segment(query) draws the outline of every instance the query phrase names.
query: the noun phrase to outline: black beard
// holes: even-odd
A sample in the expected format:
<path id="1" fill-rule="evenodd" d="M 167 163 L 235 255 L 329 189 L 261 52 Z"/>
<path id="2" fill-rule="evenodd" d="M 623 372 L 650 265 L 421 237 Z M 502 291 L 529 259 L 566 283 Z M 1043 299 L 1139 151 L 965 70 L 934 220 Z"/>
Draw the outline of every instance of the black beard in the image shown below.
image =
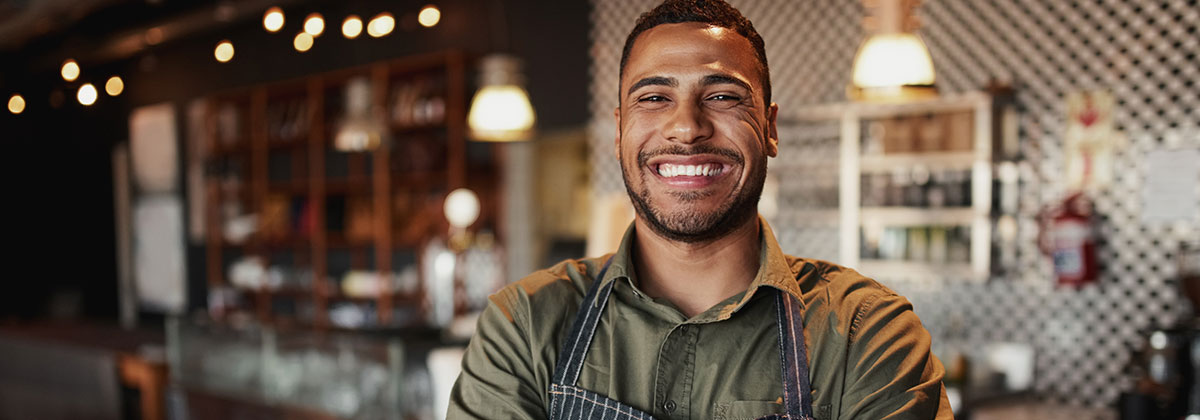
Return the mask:
<path id="1" fill-rule="evenodd" d="M 762 192 L 767 168 L 766 156 L 762 155 L 756 170 L 752 170 L 747 181 L 732 199 L 713 212 L 703 213 L 665 214 L 651 205 L 648 189 L 638 192 L 634 191 L 631 186 L 628 169 L 621 163 L 622 173 L 626 188 L 637 213 L 657 234 L 674 241 L 689 243 L 699 243 L 706 242 L 725 236 L 757 215 L 757 206 Z M 683 155 L 714 154 L 729 157 L 745 166 L 745 161 L 741 154 L 727 149 L 719 149 L 706 144 L 696 146 L 686 147 L 675 145 L 662 148 L 651 153 L 643 151 L 638 156 L 638 168 L 646 168 L 646 163 L 651 157 L 663 154 Z M 708 196 L 712 193 L 692 192 L 673 194 L 680 201 L 695 201 Z M 645 173 L 639 172 L 645 186 Z"/>

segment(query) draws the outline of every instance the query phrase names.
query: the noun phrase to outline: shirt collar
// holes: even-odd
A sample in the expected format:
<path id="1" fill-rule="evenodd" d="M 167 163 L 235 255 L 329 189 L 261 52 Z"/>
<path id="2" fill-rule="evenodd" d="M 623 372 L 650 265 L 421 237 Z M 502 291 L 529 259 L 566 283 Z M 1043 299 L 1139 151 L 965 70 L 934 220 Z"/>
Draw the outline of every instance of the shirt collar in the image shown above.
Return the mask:
<path id="1" fill-rule="evenodd" d="M 761 286 L 768 286 L 790 294 L 803 306 L 802 291 L 797 280 L 797 276 L 779 245 L 771 228 L 765 219 L 760 216 L 760 260 L 759 269 L 747 290 L 740 299 L 728 302 L 717 315 L 719 319 L 725 319 L 745 305 L 756 293 Z M 618 250 L 613 255 L 608 269 L 601 281 L 601 286 L 620 278 L 630 281 L 634 278 L 632 253 L 635 236 L 635 224 L 631 223 L 624 234 Z"/>

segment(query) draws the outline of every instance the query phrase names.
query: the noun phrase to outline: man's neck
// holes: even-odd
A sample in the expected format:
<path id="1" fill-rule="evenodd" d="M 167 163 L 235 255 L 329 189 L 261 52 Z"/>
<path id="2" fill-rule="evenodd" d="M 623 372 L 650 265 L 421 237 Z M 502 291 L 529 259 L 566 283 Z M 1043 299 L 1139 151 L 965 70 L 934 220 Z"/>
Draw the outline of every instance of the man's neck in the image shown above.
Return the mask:
<path id="1" fill-rule="evenodd" d="M 759 237 L 759 221 L 756 216 L 725 236 L 711 241 L 700 243 L 689 243 L 674 241 L 658 235 L 640 217 L 636 220 L 634 249 L 633 254 L 640 286 L 651 297 L 665 299 L 677 307 L 689 318 L 703 312 L 718 303 L 747 289 L 759 269 L 761 241 Z"/>

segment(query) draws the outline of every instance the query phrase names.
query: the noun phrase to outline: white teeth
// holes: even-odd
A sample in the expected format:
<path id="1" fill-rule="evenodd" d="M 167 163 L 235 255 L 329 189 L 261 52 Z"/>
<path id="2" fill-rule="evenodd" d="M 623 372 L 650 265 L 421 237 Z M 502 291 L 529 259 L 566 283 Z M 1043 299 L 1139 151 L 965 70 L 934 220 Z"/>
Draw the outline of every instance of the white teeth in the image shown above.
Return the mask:
<path id="1" fill-rule="evenodd" d="M 688 176 L 714 176 L 720 174 L 722 167 L 718 164 L 684 165 L 660 164 L 658 170 L 659 174 L 665 177 Z"/>

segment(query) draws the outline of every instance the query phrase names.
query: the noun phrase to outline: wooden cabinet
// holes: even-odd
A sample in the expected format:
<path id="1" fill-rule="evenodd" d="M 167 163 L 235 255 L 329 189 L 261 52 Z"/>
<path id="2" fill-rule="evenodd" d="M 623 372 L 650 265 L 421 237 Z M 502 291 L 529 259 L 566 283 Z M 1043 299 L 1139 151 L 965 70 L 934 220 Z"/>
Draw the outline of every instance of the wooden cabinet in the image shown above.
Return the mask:
<path id="1" fill-rule="evenodd" d="M 210 313 L 218 318 L 251 316 L 265 323 L 331 327 L 331 312 L 342 306 L 361 307 L 362 325 L 382 327 L 421 326 L 426 303 L 420 251 L 429 240 L 444 237 L 448 228 L 441 207 L 444 196 L 455 188 L 470 186 L 483 198 L 483 217 L 475 226 L 495 229 L 496 168 L 489 145 L 466 143 L 467 57 L 455 51 L 395 60 L 216 94 L 207 99 L 205 122 L 205 209 Z M 336 139 L 349 133 L 379 144 L 365 151 L 336 148 Z M 363 116 L 355 112 L 361 107 L 370 110 Z"/>

